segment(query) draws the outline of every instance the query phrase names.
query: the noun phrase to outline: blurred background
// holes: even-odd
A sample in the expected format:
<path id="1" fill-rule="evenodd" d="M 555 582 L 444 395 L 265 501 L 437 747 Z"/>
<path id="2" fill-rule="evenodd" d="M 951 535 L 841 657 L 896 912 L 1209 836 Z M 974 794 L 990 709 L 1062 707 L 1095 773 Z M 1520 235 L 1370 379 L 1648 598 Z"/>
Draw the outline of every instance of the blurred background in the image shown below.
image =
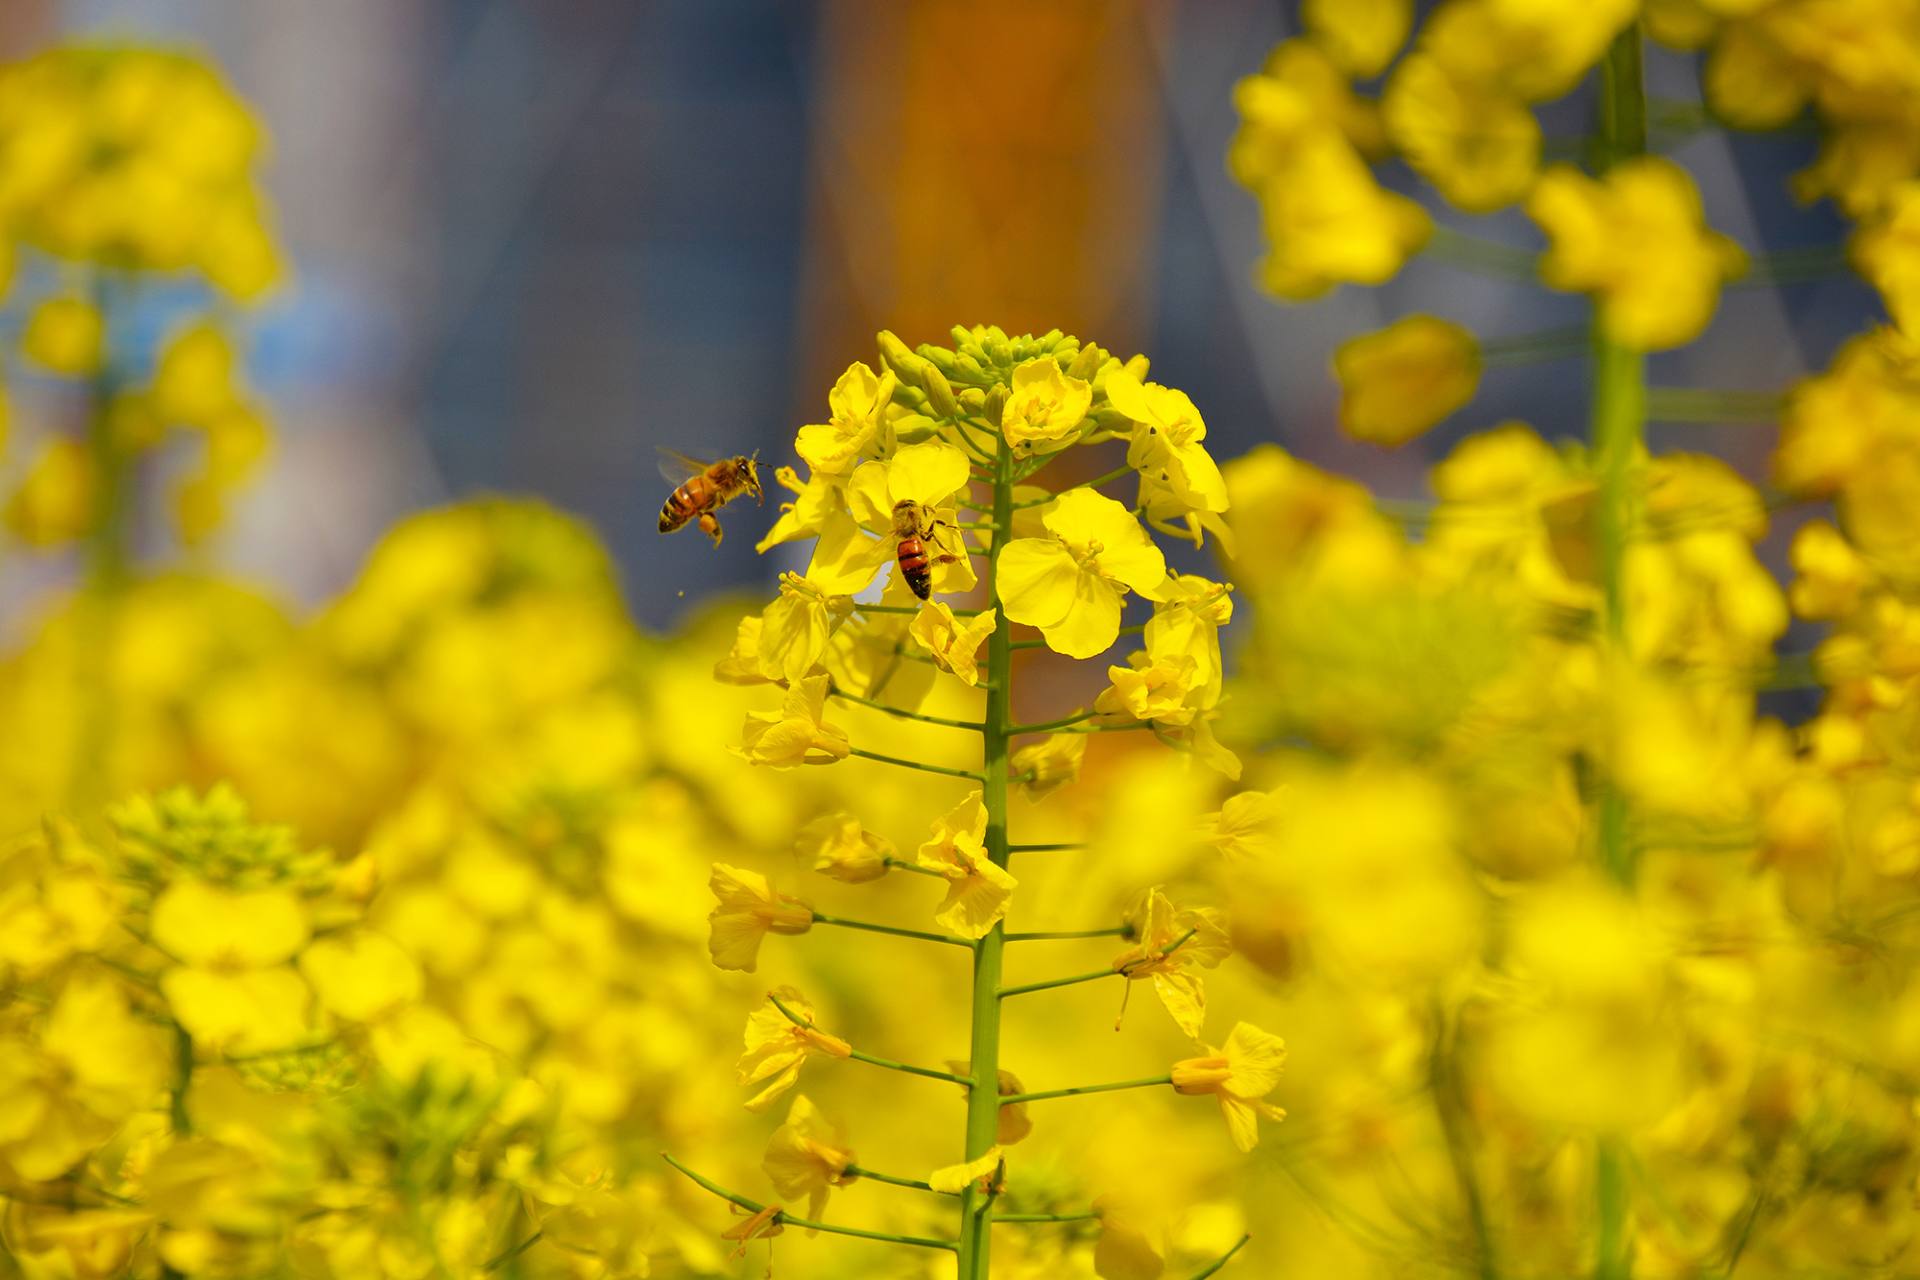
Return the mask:
<path id="1" fill-rule="evenodd" d="M 1339 340 L 1411 310 L 1433 310 L 1495 338 L 1579 322 L 1585 302 L 1418 258 L 1393 285 L 1286 308 L 1255 289 L 1260 215 L 1221 162 L 1236 122 L 1229 91 L 1291 27 L 1294 7 L 1271 0 L 819 3 L 767 0 L 137 0 L 10 0 L 0 8 L 0 54 L 15 56 L 72 33 L 166 41 L 209 51 L 273 132 L 269 182 L 295 277 L 256 323 L 251 371 L 276 413 L 279 452 L 213 556 L 304 601 L 340 589 L 380 530 L 405 511 L 483 490 L 533 492 L 591 520 L 619 558 L 636 618 L 662 628 L 713 587 L 768 579 L 785 564 L 751 551 L 770 514 L 742 521 L 718 554 L 690 535 L 662 543 L 652 526 L 668 487 L 656 473 L 657 445 L 708 455 L 753 450 L 784 463 L 795 426 L 825 415 L 825 388 L 884 325 L 912 342 L 940 337 L 952 322 L 1063 330 L 1152 357 L 1157 377 L 1192 392 L 1224 460 L 1265 439 L 1364 479 L 1388 497 L 1419 493 L 1425 467 L 1464 433 L 1519 416 L 1553 435 L 1581 432 L 1583 361 L 1495 368 L 1471 410 L 1408 449 L 1390 454 L 1338 436 L 1328 356 Z M 1653 362 L 1656 382 L 1775 389 L 1815 366 L 1879 308 L 1855 278 L 1735 291 L 1705 341 Z M 1813 154 L 1812 133 L 1749 140 L 1708 131 L 1669 147 L 1700 181 L 1712 223 L 1754 250 L 1837 241 L 1832 212 L 1789 205 L 1781 181 Z M 1757 475 L 1770 432 L 1738 426 L 1655 429 L 1658 446 L 1710 448 Z M 1697 98 L 1693 61 L 1655 51 L 1650 73 L 1657 96 Z M 1532 224 L 1510 212 L 1480 231 L 1537 247 Z M 1572 130 L 1585 105 L 1555 107 Z"/>

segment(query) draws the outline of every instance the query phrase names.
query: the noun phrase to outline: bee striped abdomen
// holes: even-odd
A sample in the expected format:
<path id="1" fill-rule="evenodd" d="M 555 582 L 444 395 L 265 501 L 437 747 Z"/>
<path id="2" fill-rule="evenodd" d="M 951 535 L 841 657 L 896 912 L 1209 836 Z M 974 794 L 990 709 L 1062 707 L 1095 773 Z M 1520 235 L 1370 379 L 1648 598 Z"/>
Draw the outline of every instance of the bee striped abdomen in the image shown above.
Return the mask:
<path id="1" fill-rule="evenodd" d="M 918 536 L 905 536 L 898 539 L 897 562 L 903 577 L 916 597 L 924 601 L 929 599 L 931 584 L 930 561 L 925 545 Z"/>
<path id="2" fill-rule="evenodd" d="M 658 527 L 661 533 L 675 532 L 703 509 L 706 486 L 703 477 L 697 477 L 681 485 L 672 492 L 661 510 Z"/>

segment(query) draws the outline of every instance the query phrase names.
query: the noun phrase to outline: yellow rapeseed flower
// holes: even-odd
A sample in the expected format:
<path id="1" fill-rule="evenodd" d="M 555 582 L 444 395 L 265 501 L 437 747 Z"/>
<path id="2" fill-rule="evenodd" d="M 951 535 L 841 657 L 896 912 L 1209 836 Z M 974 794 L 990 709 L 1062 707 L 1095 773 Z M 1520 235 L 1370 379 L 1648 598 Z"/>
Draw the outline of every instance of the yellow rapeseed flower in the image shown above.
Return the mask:
<path id="1" fill-rule="evenodd" d="M 757 663 L 760 674 L 768 680 L 800 681 L 812 671 L 826 650 L 834 629 L 852 613 L 852 601 L 843 595 L 830 595 L 816 583 L 789 571 L 780 575 L 780 595 L 764 609 L 758 635 Z"/>
<path id="2" fill-rule="evenodd" d="M 1340 418 L 1342 429 L 1357 439 L 1396 447 L 1418 437 L 1471 400 L 1477 389 L 1480 375 L 1479 347 L 1473 335 L 1462 326 L 1432 315 L 1413 314 L 1396 321 L 1387 328 L 1347 340 L 1335 352 L 1332 368 L 1342 387 Z"/>
<path id="3" fill-rule="evenodd" d="M 770 1002 L 749 1016 L 744 1034 L 745 1051 L 737 1066 L 738 1083 L 760 1090 L 745 1104 L 749 1111 L 762 1112 L 795 1084 L 808 1056 L 850 1057 L 851 1046 L 844 1040 L 816 1029 L 814 1008 L 796 988 L 783 985 L 770 992 L 800 1022 L 796 1023 Z"/>
<path id="4" fill-rule="evenodd" d="M 966 454 L 946 441 L 932 440 L 901 447 L 887 460 L 862 463 L 853 473 L 846 488 L 847 511 L 829 519 L 822 530 L 807 572 L 808 579 L 834 594 L 855 594 L 865 589 L 881 569 L 896 560 L 895 509 L 900 502 L 916 503 L 926 520 L 936 524 L 928 549 L 937 555 L 943 551 L 952 559 L 935 559 L 932 568 L 932 591 L 942 593 L 968 590 L 976 583 L 970 561 L 958 545 L 954 499 L 970 481 Z"/>
<path id="5" fill-rule="evenodd" d="M 1407 39 L 1413 15 L 1411 0 L 1302 0 L 1299 18 L 1314 40 L 1348 75 L 1365 80 L 1379 74 Z"/>
<path id="6" fill-rule="evenodd" d="M 1002 412 L 1001 427 L 1004 438 L 1021 454 L 1035 449 L 1048 453 L 1075 440 L 1091 406 L 1092 388 L 1085 380 L 1065 374 L 1051 355 L 1027 360 L 1012 371 L 1009 394 Z"/>
<path id="7" fill-rule="evenodd" d="M 1225 484 L 1216 465 L 1201 443 L 1206 438 L 1206 424 L 1190 398 L 1183 392 L 1151 382 L 1144 383 L 1122 368 L 1109 374 L 1104 385 L 1111 406 L 1133 422 L 1127 462 L 1140 472 L 1144 481 L 1171 489 L 1184 505 L 1195 511 L 1222 512 L 1229 507 Z"/>
<path id="8" fill-rule="evenodd" d="M 808 1198 L 808 1216 L 818 1219 L 828 1200 L 831 1188 L 850 1184 L 857 1176 L 847 1172 L 857 1159 L 838 1127 L 826 1118 L 808 1097 L 799 1094 L 793 1101 L 786 1122 L 774 1131 L 766 1146 L 762 1166 L 779 1195 L 790 1200 L 803 1196 Z"/>
<path id="9" fill-rule="evenodd" d="M 978 661 L 979 649 L 993 632 L 997 618 L 997 611 L 990 609 L 961 622 L 944 602 L 931 600 L 922 604 L 909 626 L 908 634 L 926 648 L 940 668 L 953 674 L 970 688 L 979 683 Z"/>
<path id="10" fill-rule="evenodd" d="M 1085 488 L 1068 491 L 1042 510 L 1042 524 L 1050 536 L 1011 540 L 1001 552 L 999 594 L 1008 619 L 1040 628 L 1050 649 L 1072 657 L 1087 658 L 1103 652 L 1117 639 L 1123 598 L 1128 588 L 1153 599 L 1161 594 L 1166 577 L 1164 557 L 1129 511 L 1118 502 Z"/>
<path id="11" fill-rule="evenodd" d="M 928 1175 L 927 1182 L 932 1191 L 958 1194 L 973 1184 L 985 1193 L 996 1194 L 1004 1189 L 1004 1157 L 1001 1147 L 997 1144 L 973 1160 L 935 1170 Z"/>
<path id="12" fill-rule="evenodd" d="M 814 819 L 800 829 L 795 853 L 814 870 L 845 883 L 863 883 L 885 876 L 894 852 L 893 843 L 864 829 L 856 816 L 843 810 Z"/>
<path id="13" fill-rule="evenodd" d="M 1555 166 L 1540 178 L 1525 209 L 1547 234 L 1550 244 L 1540 263 L 1541 279 L 1552 288 L 1594 294 L 1602 330 L 1611 340 L 1640 351 L 1660 350 L 1688 343 L 1700 334 L 1715 312 L 1722 283 L 1743 273 L 1746 259 L 1738 246 L 1706 225 L 1697 190 L 1686 171 L 1662 158 L 1637 158 L 1618 165 L 1597 181 L 1566 165 Z"/>
<path id="14" fill-rule="evenodd" d="M 1205 987 L 1195 968 L 1215 968 L 1232 950 L 1220 911 L 1206 908 L 1176 908 L 1161 887 L 1154 886 L 1129 915 L 1133 943 L 1113 959 L 1112 967 L 1131 981 L 1152 980 L 1157 995 L 1175 1021 L 1188 1036 L 1198 1037 L 1205 1019 Z"/>
<path id="15" fill-rule="evenodd" d="M 401 1005 L 418 998 L 422 988 L 421 970 L 411 955 L 388 936 L 365 928 L 319 938 L 302 952 L 297 965 L 319 997 L 322 1007 L 348 1022 L 370 1022 Z"/>
<path id="16" fill-rule="evenodd" d="M 716 862 L 711 871 L 710 888 L 718 901 L 709 918 L 708 949 L 715 967 L 750 972 L 756 968 L 759 948 L 767 933 L 793 935 L 808 932 L 814 919 L 811 908 L 800 900 L 774 891 L 763 874 Z"/>
<path id="17" fill-rule="evenodd" d="M 932 836 L 916 850 L 919 866 L 942 875 L 948 882 L 947 896 L 935 911 L 935 922 L 960 937 L 982 938 L 1005 914 L 1017 880 L 989 859 L 983 842 L 987 824 L 987 813 L 977 789 L 934 823 Z"/>
<path id="18" fill-rule="evenodd" d="M 1410 165 L 1456 207 L 1471 213 L 1490 213 L 1524 198 L 1538 174 L 1542 130 L 1531 108 L 1498 85 L 1460 78 L 1430 54 L 1414 53 L 1401 63 L 1386 87 L 1381 108 L 1389 136 Z"/>
<path id="19" fill-rule="evenodd" d="M 1222 1048 L 1204 1046 L 1204 1056 L 1178 1061 L 1172 1066 L 1172 1087 L 1179 1093 L 1191 1095 L 1213 1094 L 1217 1098 L 1234 1144 L 1243 1152 L 1250 1152 L 1258 1142 L 1257 1116 L 1277 1121 L 1284 1119 L 1286 1112 L 1262 1099 L 1277 1086 L 1287 1055 L 1284 1040 L 1244 1021 L 1236 1024 Z"/>
<path id="20" fill-rule="evenodd" d="M 793 682 L 779 713 L 749 713 L 743 729 L 743 744 L 735 753 L 751 762 L 784 769 L 803 764 L 828 764 L 846 758 L 851 747 L 846 732 L 837 726 L 827 724 L 822 720 L 830 679 L 824 675 L 815 675 Z"/>
<path id="21" fill-rule="evenodd" d="M 70 377 L 85 377 L 97 372 L 104 366 L 106 342 L 105 318 L 92 301 L 77 295 L 63 294 L 47 298 L 33 310 L 20 341 L 21 354 L 48 370 Z"/>
<path id="22" fill-rule="evenodd" d="M 1050 734 L 1038 741 L 1015 749 L 1010 758 L 1010 776 L 1018 781 L 1030 800 L 1037 800 L 1077 780 L 1086 754 L 1089 734 L 1072 732 Z"/>
<path id="23" fill-rule="evenodd" d="M 862 457 L 879 456 L 890 442 L 884 439 L 885 414 L 898 381 L 891 371 L 877 376 L 864 362 L 855 362 L 842 374 L 829 394 L 830 422 L 801 427 L 795 438 L 795 449 L 816 475 L 837 476 L 849 474 Z"/>

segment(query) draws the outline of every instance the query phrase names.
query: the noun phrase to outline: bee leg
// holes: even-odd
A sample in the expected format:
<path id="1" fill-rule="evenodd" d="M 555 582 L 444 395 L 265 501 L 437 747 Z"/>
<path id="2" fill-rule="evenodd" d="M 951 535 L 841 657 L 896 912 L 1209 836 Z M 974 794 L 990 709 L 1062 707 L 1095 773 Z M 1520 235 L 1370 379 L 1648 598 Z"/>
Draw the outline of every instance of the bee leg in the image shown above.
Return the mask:
<path id="1" fill-rule="evenodd" d="M 723 531 L 719 522 L 711 512 L 700 514 L 698 524 L 702 531 L 708 534 L 716 548 L 722 543 Z"/>

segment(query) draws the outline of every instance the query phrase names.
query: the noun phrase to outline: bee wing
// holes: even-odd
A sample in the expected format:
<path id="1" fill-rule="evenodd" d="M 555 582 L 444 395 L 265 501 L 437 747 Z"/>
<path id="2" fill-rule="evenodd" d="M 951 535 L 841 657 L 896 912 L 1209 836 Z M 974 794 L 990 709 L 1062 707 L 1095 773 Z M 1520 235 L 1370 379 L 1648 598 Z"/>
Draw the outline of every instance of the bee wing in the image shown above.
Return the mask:
<path id="1" fill-rule="evenodd" d="M 659 472 L 666 481 L 677 486 L 682 482 L 706 471 L 711 464 L 676 450 L 662 446 L 657 448 Z"/>

